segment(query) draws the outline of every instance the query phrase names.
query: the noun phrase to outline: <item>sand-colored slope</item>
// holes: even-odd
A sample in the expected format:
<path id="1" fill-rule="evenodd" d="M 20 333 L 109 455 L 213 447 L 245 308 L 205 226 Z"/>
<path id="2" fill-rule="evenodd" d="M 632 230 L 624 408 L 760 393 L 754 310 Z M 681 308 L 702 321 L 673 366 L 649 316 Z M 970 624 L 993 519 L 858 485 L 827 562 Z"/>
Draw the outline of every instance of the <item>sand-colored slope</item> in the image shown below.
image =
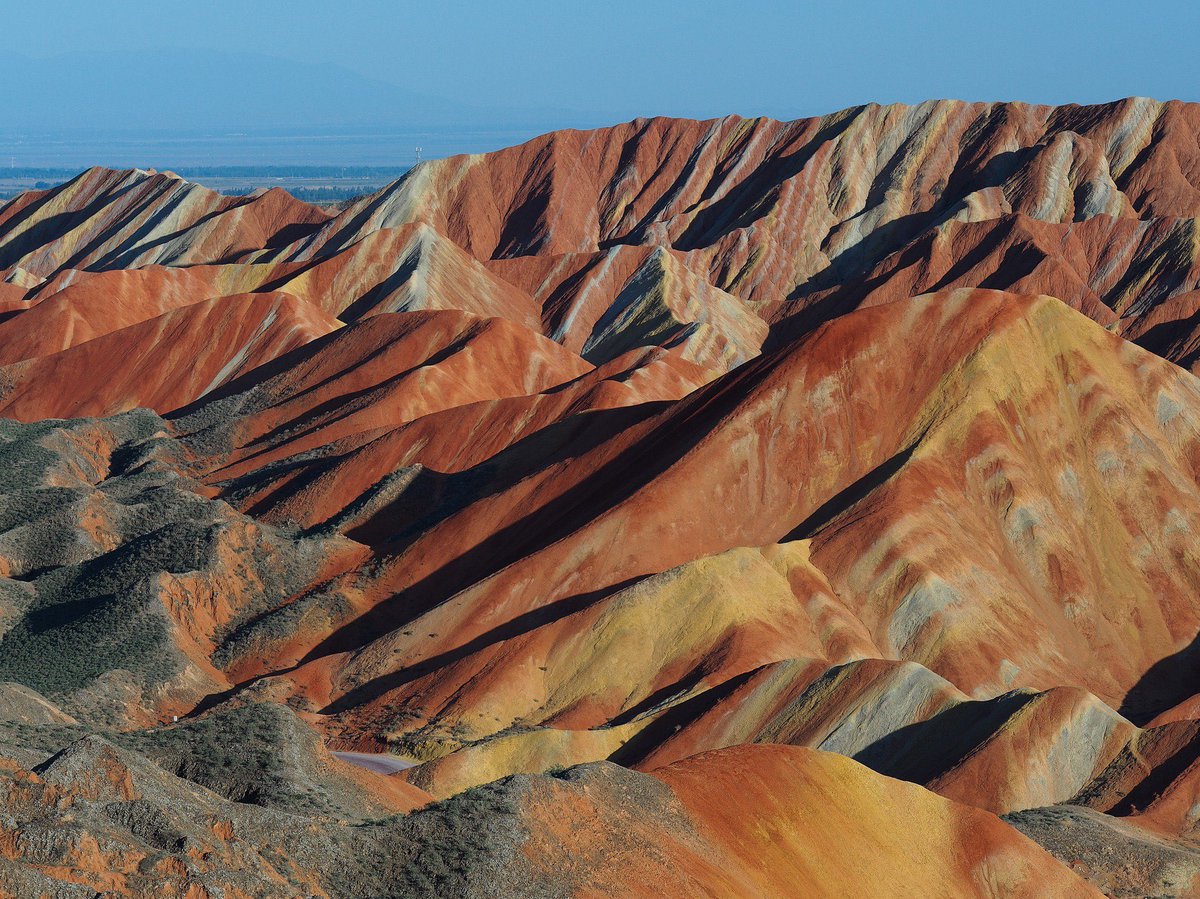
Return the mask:
<path id="1" fill-rule="evenodd" d="M 564 883 L 566 895 L 757 896 L 835 897 L 1100 896 L 1089 884 L 990 814 L 945 800 L 915 786 L 883 778 L 840 756 L 790 747 L 760 746 L 702 755 L 655 773 L 666 794 L 615 768 L 576 769 L 556 788 L 531 793 L 526 814 L 534 825 L 523 854 L 536 871 Z"/>
<path id="2" fill-rule="evenodd" d="M 807 564 L 804 546 L 784 550 L 736 550 L 681 566 L 604 596 L 569 599 L 529 616 L 529 620 L 482 635 L 473 646 L 418 668 L 401 693 L 420 697 L 420 705 L 439 722 L 433 733 L 449 731 L 461 738 L 478 738 L 513 724 L 543 723 L 566 729 L 583 729 L 607 722 L 620 723 L 773 661 L 795 658 L 825 659 L 827 654 L 868 655 L 875 650 L 861 625 L 828 591 L 824 579 Z M 415 631 L 372 647 L 355 662 L 365 666 L 425 642 L 425 635 Z M 349 696 L 336 705 L 351 706 L 359 696 Z M 391 693 L 387 707 L 394 713 L 397 695 Z M 425 739 L 420 731 L 410 739 Z"/>

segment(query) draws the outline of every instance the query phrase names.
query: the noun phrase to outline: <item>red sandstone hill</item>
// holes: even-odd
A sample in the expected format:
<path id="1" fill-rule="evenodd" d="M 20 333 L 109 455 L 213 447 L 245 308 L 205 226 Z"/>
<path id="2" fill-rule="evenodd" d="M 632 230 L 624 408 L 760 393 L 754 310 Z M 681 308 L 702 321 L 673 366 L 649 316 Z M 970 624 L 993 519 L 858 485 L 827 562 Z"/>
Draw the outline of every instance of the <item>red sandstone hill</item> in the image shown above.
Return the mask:
<path id="1" fill-rule="evenodd" d="M 229 199 L 166 173 L 96 170 L 0 207 L 0 758 L 0 895 L 488 895 L 501 887 L 534 895 L 1196 895 L 1200 865 L 1197 824 L 1200 471 L 1200 106 L 1135 98 L 1092 108 L 946 102 L 852 109 L 805 121 L 644 119 L 602 130 L 557 132 L 500 152 L 432 161 L 334 215 L 275 191 Z M 412 765 L 386 778 L 331 758 L 327 748 L 390 753 Z"/>

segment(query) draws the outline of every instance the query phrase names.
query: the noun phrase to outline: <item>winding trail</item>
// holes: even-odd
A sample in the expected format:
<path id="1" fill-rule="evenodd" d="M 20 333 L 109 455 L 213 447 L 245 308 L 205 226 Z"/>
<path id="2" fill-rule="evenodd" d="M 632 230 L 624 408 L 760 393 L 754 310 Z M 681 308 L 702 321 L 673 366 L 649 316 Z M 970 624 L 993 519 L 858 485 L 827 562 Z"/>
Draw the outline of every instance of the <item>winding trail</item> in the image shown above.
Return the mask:
<path id="1" fill-rule="evenodd" d="M 384 753 L 370 753 L 335 751 L 331 755 L 341 760 L 380 774 L 389 775 L 415 766 L 417 763 Z"/>

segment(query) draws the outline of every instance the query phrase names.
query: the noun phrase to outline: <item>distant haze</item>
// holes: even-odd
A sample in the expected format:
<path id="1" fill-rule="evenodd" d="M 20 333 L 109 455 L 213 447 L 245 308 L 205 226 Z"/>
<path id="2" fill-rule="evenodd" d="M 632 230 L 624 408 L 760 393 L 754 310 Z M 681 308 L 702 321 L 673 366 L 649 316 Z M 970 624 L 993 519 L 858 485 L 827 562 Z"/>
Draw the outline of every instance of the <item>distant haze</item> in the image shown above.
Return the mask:
<path id="1" fill-rule="evenodd" d="M 330 61 L 306 62 L 246 51 L 188 48 L 175 50 L 136 50 L 124 54 L 94 51 L 38 59 L 11 53 L 0 58 L 0 75 L 6 88 L 0 104 L 5 125 L 38 130 L 147 130 L 189 132 L 217 129 L 342 128 L 374 125 L 384 129 L 417 124 L 428 127 L 462 126 L 486 120 L 487 125 L 533 119 L 533 109 L 493 107 L 460 99 L 432 95 L 369 77 Z"/>
<path id="2" fill-rule="evenodd" d="M 244 3 L 129 0 L 120 4 L 46 0 L 6 11 L 7 52 L 0 59 L 0 161 L 24 165 L 138 161 L 164 165 L 271 161 L 360 164 L 401 162 L 390 154 L 429 144 L 426 156 L 491 149 L 555 128 L 601 125 L 642 115 L 716 116 L 729 113 L 794 118 L 867 102 L 915 101 L 935 97 L 1043 102 L 1097 102 L 1130 95 L 1197 100 L 1193 45 L 1200 27 L 1196 4 L 1169 0 L 1133 6 L 1111 2 L 932 2 L 781 3 L 751 0 L 732 6 L 703 0 L 593 4 L 453 2 L 400 3 L 369 0 L 334 5 L 303 0 Z"/>
<path id="3" fill-rule="evenodd" d="M 303 62 L 245 51 L 185 49 L 172 51 L 92 52 L 38 59 L 12 53 L 0 58 L 0 82 L 7 86 L 0 103 L 0 165 L 85 167 L 89 165 L 176 167 L 191 165 L 288 164 L 293 163 L 387 165 L 414 162 L 418 146 L 424 158 L 499 149 L 555 128 L 601 124 L 604 118 L 561 109 L 484 105 L 424 93 L 368 77 L 333 62 Z"/>

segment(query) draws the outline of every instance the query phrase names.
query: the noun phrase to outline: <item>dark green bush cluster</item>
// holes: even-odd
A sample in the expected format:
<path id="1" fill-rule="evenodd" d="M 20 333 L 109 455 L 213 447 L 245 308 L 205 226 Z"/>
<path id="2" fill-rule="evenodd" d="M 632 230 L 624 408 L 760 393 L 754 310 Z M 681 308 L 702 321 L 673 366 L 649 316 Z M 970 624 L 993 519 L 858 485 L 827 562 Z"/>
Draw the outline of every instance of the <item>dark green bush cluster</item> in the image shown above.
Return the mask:
<path id="1" fill-rule="evenodd" d="M 393 844 L 404 848 L 405 854 L 396 859 L 396 895 L 413 896 L 451 896 L 468 894 L 468 887 L 493 865 L 488 862 L 503 865 L 501 855 L 512 848 L 517 809 L 506 780 L 471 788 L 453 797 L 404 816 L 395 816 L 367 825 L 377 827 L 395 826 L 399 830 Z"/>
<path id="2" fill-rule="evenodd" d="M 209 569 L 225 528 L 238 525 L 239 515 L 223 502 L 201 498 L 184 486 L 159 435 L 166 423 L 148 410 L 136 410 L 107 419 L 22 424 L 0 420 L 0 529 L 19 578 L 34 585 L 31 591 L 0 595 L 0 610 L 12 623 L 0 639 L 0 679 L 14 680 L 55 697 L 73 693 L 107 671 L 124 670 L 149 687 L 176 674 L 184 661 L 170 639 L 172 624 L 151 583 L 162 572 L 179 574 Z M 246 622 L 262 615 L 302 585 L 322 552 L 316 541 L 288 539 L 266 526 L 250 525 L 258 529 L 254 547 L 224 573 L 261 586 L 218 640 L 233 633 Z M 75 459 L 82 452 L 72 430 L 108 428 L 115 443 L 100 485 L 80 481 L 75 487 L 45 487 L 48 476 L 95 468 L 95 460 Z M 80 505 L 96 504 L 115 530 L 116 548 L 76 564 L 64 564 L 101 550 L 77 532 Z"/>
<path id="3" fill-rule="evenodd" d="M 0 747 L 11 746 L 40 753 L 47 757 L 90 733 L 89 729 L 81 725 L 51 724 L 29 724 L 14 722 L 1 722 L 0 727 Z"/>
<path id="4" fill-rule="evenodd" d="M 313 782 L 299 766 L 310 748 L 298 744 L 304 738 L 314 740 L 288 709 L 269 703 L 255 704 L 217 712 L 170 727 L 121 735 L 121 742 L 151 759 L 170 772 L 212 790 L 230 800 L 312 814 L 329 813 L 333 807 L 321 786 Z"/>
<path id="5" fill-rule="evenodd" d="M 80 495 L 76 490 L 60 487 L 32 488 L 5 496 L 0 506 L 0 531 L 6 531 L 19 526 L 30 524 L 55 513 L 78 500 Z"/>
<path id="6" fill-rule="evenodd" d="M 128 671 L 150 682 L 167 678 L 174 672 L 176 663 L 166 623 L 161 615 L 152 614 L 129 596 L 108 595 L 36 605 L 0 639 L 0 681 L 16 681 L 49 696 L 63 695 L 83 687 L 101 675 L 114 670 Z"/>
<path id="7" fill-rule="evenodd" d="M 190 522 L 167 525 L 82 564 L 56 569 L 37 581 L 37 599 L 0 641 L 0 680 L 17 681 L 49 695 L 61 695 L 79 689 L 108 671 L 127 670 L 148 683 L 164 680 L 178 670 L 179 661 L 170 639 L 166 612 L 149 591 L 145 582 L 161 571 L 184 572 L 197 569 L 211 553 L 215 538 L 212 528 Z"/>

